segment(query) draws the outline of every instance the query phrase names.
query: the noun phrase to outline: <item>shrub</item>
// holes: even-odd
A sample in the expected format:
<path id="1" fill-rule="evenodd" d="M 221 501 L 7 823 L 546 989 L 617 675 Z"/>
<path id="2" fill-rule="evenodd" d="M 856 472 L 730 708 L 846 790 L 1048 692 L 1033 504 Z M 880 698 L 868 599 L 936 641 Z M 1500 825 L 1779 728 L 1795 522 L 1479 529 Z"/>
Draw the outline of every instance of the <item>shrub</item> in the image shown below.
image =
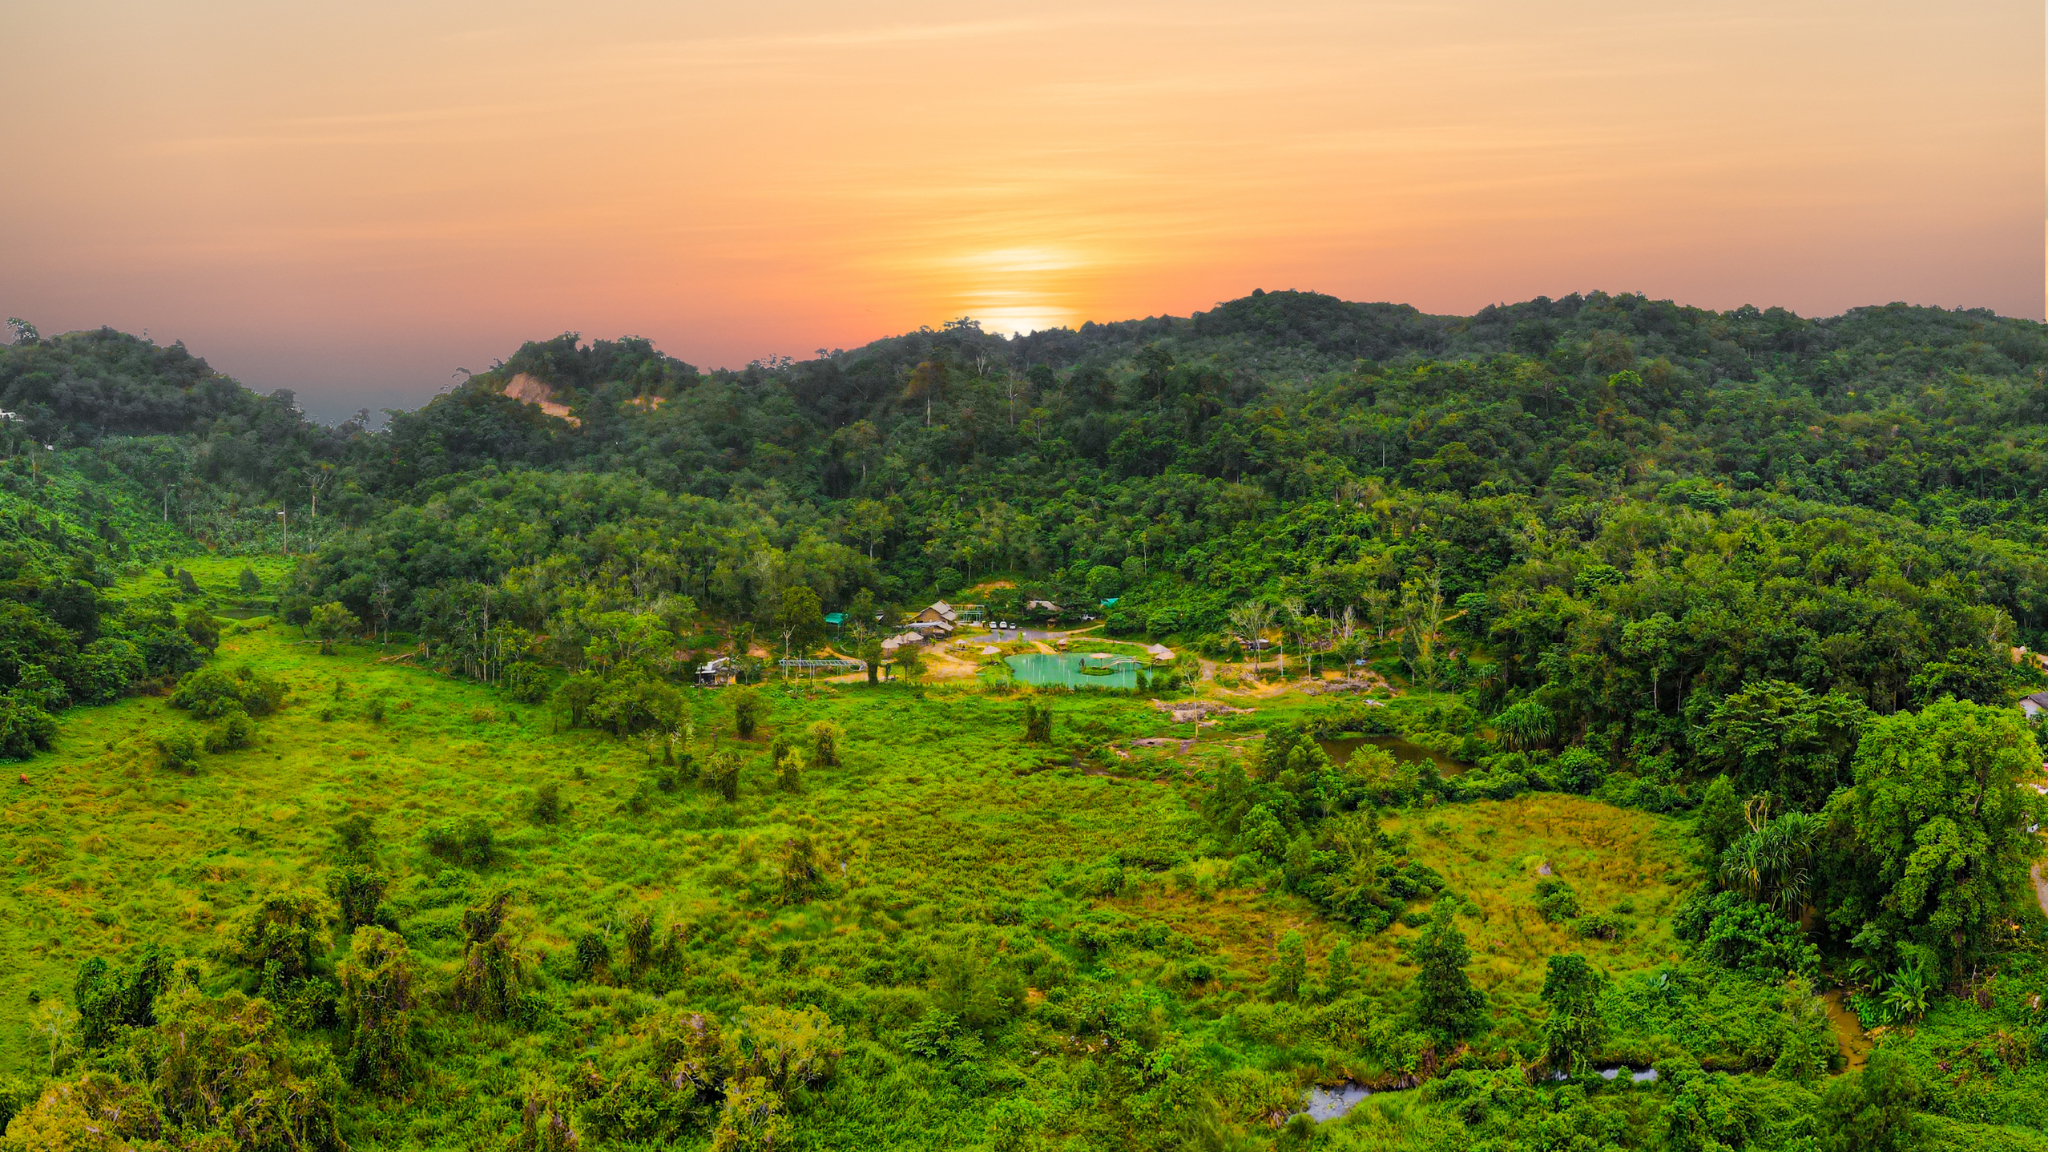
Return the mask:
<path id="1" fill-rule="evenodd" d="M 242 749 L 248 747 L 253 741 L 255 726 L 247 713 L 238 708 L 225 713 L 218 724 L 206 734 L 204 745 L 207 752 L 215 753 Z"/>
<path id="2" fill-rule="evenodd" d="M 336 841 L 337 854 L 346 862 L 367 862 L 373 858 L 376 844 L 373 820 L 368 815 L 358 812 L 335 822 L 332 826 Z"/>
<path id="3" fill-rule="evenodd" d="M 732 706 L 736 732 L 740 739 L 752 739 L 765 710 L 765 703 L 757 692 L 750 688 L 735 687 L 732 691 Z"/>
<path id="4" fill-rule="evenodd" d="M 57 722 L 46 710 L 15 692 L 0 698 L 0 757 L 11 759 L 26 759 L 52 746 L 57 733 Z"/>
<path id="5" fill-rule="evenodd" d="M 386 1092 L 401 1090 L 412 1078 L 414 1063 L 412 1047 L 412 1013 L 415 1007 L 415 968 L 406 942 L 395 933 L 368 926 L 351 939 L 350 955 L 337 971 L 343 993 L 343 1011 L 350 1034 L 349 1076 L 358 1086 Z"/>
<path id="6" fill-rule="evenodd" d="M 311 610 L 306 625 L 309 631 L 321 641 L 321 655 L 333 655 L 336 641 L 361 631 L 360 621 L 343 605 L 337 601 L 319 605 Z"/>
<path id="7" fill-rule="evenodd" d="M 1615 916 L 1608 914 L 1596 914 L 1578 918 L 1573 923 L 1573 928 L 1580 937 L 1587 939 L 1613 940 L 1621 936 L 1627 927 L 1626 922 Z"/>
<path id="8" fill-rule="evenodd" d="M 238 577 L 238 589 L 245 594 L 253 594 L 262 590 L 262 581 L 252 567 L 245 565 Z"/>
<path id="9" fill-rule="evenodd" d="M 831 721 L 820 721 L 810 726 L 808 732 L 810 739 L 811 753 L 815 763 L 825 767 L 840 767 L 839 747 L 844 739 L 844 730 Z"/>
<path id="10" fill-rule="evenodd" d="M 244 666 L 230 673 L 217 667 L 203 667 L 187 674 L 180 681 L 170 700 L 173 707 L 189 710 L 196 716 L 205 719 L 220 718 L 235 710 L 253 717 L 274 712 L 283 700 L 286 690 L 281 682 L 259 674 Z"/>
<path id="11" fill-rule="evenodd" d="M 508 694 L 516 702 L 534 705 L 545 704 L 550 694 L 550 677 L 545 669 L 536 664 L 522 662 L 513 664 L 504 674 L 503 683 Z"/>
<path id="12" fill-rule="evenodd" d="M 804 754 L 796 748 L 790 748 L 783 753 L 777 764 L 777 786 L 780 791 L 794 794 L 803 792 L 802 773 Z"/>
<path id="13" fill-rule="evenodd" d="M 612 955 L 610 943 L 602 933 L 594 932 L 580 933 L 574 940 L 572 948 L 572 968 L 577 978 L 602 982 L 608 980 Z"/>
<path id="14" fill-rule="evenodd" d="M 532 821 L 538 824 L 553 824 L 559 821 L 564 811 L 564 806 L 561 800 L 559 786 L 553 782 L 548 782 L 535 789 L 529 805 L 529 814 Z"/>
<path id="15" fill-rule="evenodd" d="M 1679 939 L 1694 942 L 1698 955 L 1715 964 L 1766 979 L 1778 980 L 1791 973 L 1810 979 L 1817 973 L 1821 957 L 1796 925 L 1733 891 L 1713 892 L 1703 889 L 1695 891 L 1672 916 L 1672 930 Z"/>
<path id="16" fill-rule="evenodd" d="M 1537 882 L 1535 902 L 1538 913 L 1545 922 L 1556 924 L 1570 921 L 1580 916 L 1581 908 L 1575 890 L 1565 881 L 1553 878 L 1545 878 Z"/>
<path id="17" fill-rule="evenodd" d="M 195 771 L 202 748 L 201 740 L 191 732 L 178 731 L 157 739 L 156 744 L 160 765 L 171 770 L 189 774 Z"/>
<path id="18" fill-rule="evenodd" d="M 133 683 L 144 678 L 149 671 L 141 649 L 126 639 L 102 638 L 91 642 L 81 653 L 72 685 L 83 703 L 106 703 L 122 697 Z"/>
<path id="19" fill-rule="evenodd" d="M 377 907 L 388 885 L 388 876 L 372 865 L 349 863 L 337 868 L 328 878 L 328 890 L 335 902 L 344 931 L 351 931 L 377 922 Z"/>
<path id="20" fill-rule="evenodd" d="M 705 767 L 706 782 L 727 802 L 737 801 L 739 790 L 740 759 L 737 754 L 730 751 L 723 751 L 710 758 Z"/>
<path id="21" fill-rule="evenodd" d="M 1040 704 L 1034 701 L 1026 701 L 1024 715 L 1025 737 L 1027 743 L 1050 743 L 1053 738 L 1054 713 L 1050 704 Z"/>
<path id="22" fill-rule="evenodd" d="M 89 1050 L 102 1048 L 115 1038 L 120 1028 L 144 1028 L 155 1024 L 154 999 L 170 985 L 173 961 L 170 953 L 159 944 L 151 943 L 135 948 L 133 962 L 120 967 L 110 966 L 106 960 L 95 956 L 81 963 L 73 990 L 73 1002 L 77 1009 L 82 1045 Z"/>
<path id="23" fill-rule="evenodd" d="M 509 894 L 501 892 L 486 904 L 466 909 L 462 921 L 466 941 L 464 957 L 451 991 L 455 1006 L 483 1020 L 504 1020 L 516 1014 L 521 1007 L 520 987 L 525 975 L 523 960 L 503 927 Z"/>
<path id="24" fill-rule="evenodd" d="M 814 846 L 809 837 L 801 834 L 784 841 L 781 852 L 778 902 L 784 905 L 806 904 L 823 886 L 823 871 Z"/>
<path id="25" fill-rule="evenodd" d="M 321 949 L 318 942 L 327 917 L 322 902 L 309 893 L 273 894 L 242 914 L 232 930 L 231 960 L 264 974 L 266 980 L 286 986 L 304 980 L 311 972 L 313 960 Z"/>
<path id="26" fill-rule="evenodd" d="M 446 820 L 430 826 L 423 832 L 423 846 L 430 855 L 456 863 L 474 867 L 488 866 L 495 857 L 494 835 L 490 826 L 481 816 L 472 815 L 456 819 Z"/>
<path id="27" fill-rule="evenodd" d="M 217 649 L 220 641 L 220 630 L 217 622 L 208 610 L 199 605 L 191 605 L 182 614 L 180 622 L 183 629 L 193 642 L 210 653 Z"/>
<path id="28" fill-rule="evenodd" d="M 1583 747 L 1573 747 L 1565 750 L 1549 765 L 1549 773 L 1558 790 L 1581 795 L 1591 794 L 1599 787 L 1609 766 L 1601 757 Z"/>

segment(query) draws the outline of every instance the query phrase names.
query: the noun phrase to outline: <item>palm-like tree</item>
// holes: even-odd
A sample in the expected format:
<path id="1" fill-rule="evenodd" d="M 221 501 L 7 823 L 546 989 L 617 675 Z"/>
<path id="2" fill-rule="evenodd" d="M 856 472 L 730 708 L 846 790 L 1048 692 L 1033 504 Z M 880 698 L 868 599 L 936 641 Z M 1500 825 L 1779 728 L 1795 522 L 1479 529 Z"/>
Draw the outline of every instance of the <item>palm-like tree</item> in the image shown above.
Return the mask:
<path id="1" fill-rule="evenodd" d="M 1744 813 L 1751 830 L 1723 851 L 1721 871 L 1724 882 L 1785 915 L 1795 914 L 1805 904 L 1810 886 L 1809 862 L 1813 843 L 1823 824 L 1821 816 L 1812 813 L 1792 812 L 1768 819 L 1769 796 L 1760 796 L 1750 801 Z"/>

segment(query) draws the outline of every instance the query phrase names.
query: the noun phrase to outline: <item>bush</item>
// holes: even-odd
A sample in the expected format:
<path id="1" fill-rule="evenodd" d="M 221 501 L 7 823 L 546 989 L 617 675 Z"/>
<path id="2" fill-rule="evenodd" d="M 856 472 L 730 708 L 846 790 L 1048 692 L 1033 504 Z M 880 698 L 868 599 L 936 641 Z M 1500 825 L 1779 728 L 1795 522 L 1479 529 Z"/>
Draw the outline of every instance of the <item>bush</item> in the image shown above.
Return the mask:
<path id="1" fill-rule="evenodd" d="M 218 624 L 209 611 L 197 604 L 187 608 L 181 617 L 181 625 L 193 642 L 210 653 L 217 649 L 220 641 L 220 632 Z"/>
<path id="2" fill-rule="evenodd" d="M 810 726 L 809 731 L 812 758 L 814 762 L 823 767 L 836 767 L 840 765 L 839 747 L 844 739 L 844 733 L 840 726 L 830 721 L 820 721 Z"/>
<path id="3" fill-rule="evenodd" d="M 241 914 L 233 928 L 230 958 L 237 963 L 264 974 L 265 980 L 287 986 L 306 979 L 311 973 L 314 957 L 323 949 L 320 941 L 326 918 L 321 902 L 312 894 L 274 894 Z"/>
<path id="4" fill-rule="evenodd" d="M 238 589 L 245 595 L 260 592 L 262 588 L 262 581 L 252 567 L 245 565 L 238 577 Z"/>
<path id="5" fill-rule="evenodd" d="M 1797 926 L 1736 892 L 1695 890 L 1673 915 L 1672 928 L 1678 939 L 1695 942 L 1697 955 L 1715 964 L 1764 979 L 1779 980 L 1790 973 L 1810 979 L 1817 974 L 1821 958 Z"/>
<path id="6" fill-rule="evenodd" d="M 350 931 L 377 922 L 377 907 L 388 885 L 388 877 L 374 866 L 359 864 L 346 864 L 331 873 L 328 882 L 328 891 L 335 901 L 344 930 Z"/>
<path id="7" fill-rule="evenodd" d="M 190 732 L 179 731 L 157 739 L 156 746 L 161 767 L 188 774 L 196 771 L 197 763 L 202 751 L 202 741 Z"/>
<path id="8" fill-rule="evenodd" d="M 534 824 L 556 824 L 563 815 L 564 809 L 558 785 L 550 781 L 536 789 L 530 801 L 529 814 Z"/>
<path id="9" fill-rule="evenodd" d="M 143 655 L 136 645 L 126 640 L 111 638 L 102 638 L 91 643 L 81 652 L 73 685 L 82 703 L 93 704 L 110 702 L 123 696 L 133 683 L 144 678 L 149 670 Z"/>
<path id="10" fill-rule="evenodd" d="M 539 665 L 521 662 L 513 665 L 504 673 L 503 684 L 508 694 L 516 702 L 533 705 L 545 704 L 550 694 L 550 678 L 546 670 Z"/>
<path id="11" fill-rule="evenodd" d="M 490 825 L 480 816 L 472 815 L 458 819 L 446 820 L 430 826 L 424 831 L 422 840 L 425 850 L 431 855 L 451 862 L 473 867 L 489 866 L 495 855 L 495 839 Z"/>
<path id="12" fill-rule="evenodd" d="M 1601 757 L 1583 747 L 1573 747 L 1565 750 L 1549 765 L 1549 773 L 1558 790 L 1581 795 L 1589 795 L 1600 786 L 1607 769 L 1607 764 Z"/>
<path id="13" fill-rule="evenodd" d="M 0 757 L 11 759 L 26 759 L 52 746 L 57 733 L 57 722 L 46 710 L 15 692 L 0 698 Z"/>
<path id="14" fill-rule="evenodd" d="M 337 971 L 342 987 L 346 1020 L 350 1033 L 350 1077 L 358 1086 L 388 1092 L 401 1090 L 412 1078 L 414 1062 L 412 1047 L 412 1012 L 415 1007 L 415 968 L 405 941 L 395 933 L 368 926 L 351 940 L 350 956 Z"/>
<path id="15" fill-rule="evenodd" d="M 1025 737 L 1027 743 L 1050 743 L 1053 738 L 1054 713 L 1050 705 L 1027 701 L 1025 705 L 1024 717 Z"/>
<path id="16" fill-rule="evenodd" d="M 1573 923 L 1573 928 L 1581 938 L 1612 941 L 1622 935 L 1627 927 L 1626 922 L 1615 916 L 1607 914 L 1597 914 L 1578 918 Z"/>
<path id="17" fill-rule="evenodd" d="M 246 748 L 253 742 L 255 726 L 247 713 L 238 708 L 225 713 L 218 724 L 206 734 L 204 744 L 206 752 L 215 753 Z"/>
<path id="18" fill-rule="evenodd" d="M 738 799 L 739 787 L 740 759 L 736 753 L 725 751 L 712 756 L 705 766 L 706 781 L 726 802 L 734 802 Z"/>
<path id="19" fill-rule="evenodd" d="M 308 615 L 306 627 L 321 641 L 321 654 L 333 655 L 335 642 L 346 636 L 361 632 L 361 622 L 340 602 L 330 602 L 313 607 Z"/>
<path id="20" fill-rule="evenodd" d="M 246 666 L 237 669 L 231 674 L 217 667 L 200 668 L 182 677 L 170 701 L 173 707 L 190 710 L 195 716 L 205 719 L 221 718 L 236 710 L 251 716 L 266 715 L 276 710 L 284 698 L 285 688 L 281 682 L 258 674 Z"/>
<path id="21" fill-rule="evenodd" d="M 1538 913 L 1545 922 L 1556 924 L 1567 922 L 1579 917 L 1581 909 L 1575 890 L 1566 882 L 1555 878 L 1548 878 L 1537 881 L 1535 902 Z"/>
<path id="22" fill-rule="evenodd" d="M 823 867 L 810 837 L 799 834 L 785 841 L 781 851 L 780 868 L 779 902 L 786 906 L 806 903 L 824 887 Z"/>
<path id="23" fill-rule="evenodd" d="M 765 703 L 757 692 L 749 688 L 733 688 L 731 701 L 737 735 L 742 739 L 752 738 L 765 711 Z"/>

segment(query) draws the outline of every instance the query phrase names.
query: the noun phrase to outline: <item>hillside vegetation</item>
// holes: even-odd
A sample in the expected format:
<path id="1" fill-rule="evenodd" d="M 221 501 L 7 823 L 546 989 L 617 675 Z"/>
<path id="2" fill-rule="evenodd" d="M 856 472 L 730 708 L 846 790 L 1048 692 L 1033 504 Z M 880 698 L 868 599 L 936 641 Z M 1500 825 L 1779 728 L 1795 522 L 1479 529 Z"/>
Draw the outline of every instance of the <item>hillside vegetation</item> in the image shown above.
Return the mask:
<path id="1" fill-rule="evenodd" d="M 964 321 L 802 361 L 702 372 L 639 340 L 535 342 L 418 410 L 322 428 L 172 348 L 102 329 L 0 346 L 0 754 L 10 757 L 0 909 L 0 1145 L 8 1149 L 719 1148 L 2047 1148 L 2044 911 L 2028 875 L 2041 856 L 2043 753 L 2018 699 L 2048 685 L 2048 332 L 2033 322 L 1896 305 L 1821 320 L 1594 294 L 1448 316 L 1272 291 L 1197 313 L 999 339 Z M 938 597 L 1015 627 L 883 656 L 881 641 Z M 1059 640 L 1121 660 L 1120 689 L 1033 687 L 1012 657 L 1052 658 Z M 779 671 L 781 658 L 830 655 L 864 665 Z"/>

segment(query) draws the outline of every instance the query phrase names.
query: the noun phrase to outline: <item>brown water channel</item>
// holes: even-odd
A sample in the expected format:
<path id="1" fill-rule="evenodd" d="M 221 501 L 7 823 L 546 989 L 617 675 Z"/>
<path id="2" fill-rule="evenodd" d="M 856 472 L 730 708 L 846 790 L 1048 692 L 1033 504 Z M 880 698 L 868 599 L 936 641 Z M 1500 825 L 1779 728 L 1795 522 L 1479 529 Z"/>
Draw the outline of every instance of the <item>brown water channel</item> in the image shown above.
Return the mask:
<path id="1" fill-rule="evenodd" d="M 1444 754 L 1397 736 L 1383 735 L 1322 739 L 1317 742 L 1334 764 L 1343 765 L 1361 746 L 1372 745 L 1388 751 L 1399 761 L 1417 762 L 1424 761 L 1434 763 L 1440 776 L 1453 776 L 1463 774 L 1469 767 Z"/>
<path id="2" fill-rule="evenodd" d="M 1847 1062 L 1847 1071 L 1859 1071 L 1864 1067 L 1869 1053 L 1875 1045 L 1867 1036 L 1858 1018 L 1848 1008 L 1845 1002 L 1845 994 L 1840 988 L 1825 993 L 1824 1000 L 1832 1031 Z"/>

